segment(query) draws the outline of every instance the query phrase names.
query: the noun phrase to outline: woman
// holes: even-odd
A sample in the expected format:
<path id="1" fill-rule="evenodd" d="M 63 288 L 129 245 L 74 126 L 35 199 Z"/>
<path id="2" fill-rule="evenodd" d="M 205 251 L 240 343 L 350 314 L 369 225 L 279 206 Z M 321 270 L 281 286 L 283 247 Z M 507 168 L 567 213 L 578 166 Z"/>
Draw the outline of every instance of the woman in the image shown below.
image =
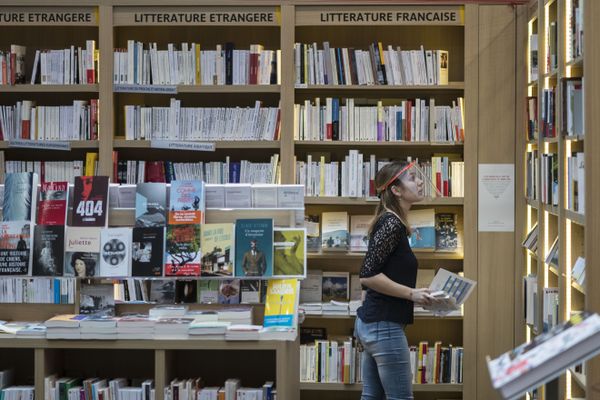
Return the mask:
<path id="1" fill-rule="evenodd" d="M 384 166 L 376 175 L 375 183 L 380 200 L 375 217 L 369 230 L 369 246 L 359 274 L 361 283 L 366 289 L 366 296 L 362 306 L 358 309 L 355 330 L 355 334 L 364 350 L 362 360 L 363 390 L 361 400 L 390 400 L 413 399 L 410 354 L 404 330 L 407 324 L 413 323 L 413 304 L 424 306 L 431 304 L 433 300 L 429 295 L 429 289 L 415 289 L 418 262 L 409 245 L 409 238 L 411 231 L 407 218 L 408 212 L 412 204 L 423 199 L 423 182 L 415 173 L 414 163 L 393 162 Z"/>
<path id="2" fill-rule="evenodd" d="M 70 264 L 75 277 L 89 277 L 95 275 L 95 262 L 87 256 L 86 258 L 86 253 L 77 252 L 72 255 Z"/>

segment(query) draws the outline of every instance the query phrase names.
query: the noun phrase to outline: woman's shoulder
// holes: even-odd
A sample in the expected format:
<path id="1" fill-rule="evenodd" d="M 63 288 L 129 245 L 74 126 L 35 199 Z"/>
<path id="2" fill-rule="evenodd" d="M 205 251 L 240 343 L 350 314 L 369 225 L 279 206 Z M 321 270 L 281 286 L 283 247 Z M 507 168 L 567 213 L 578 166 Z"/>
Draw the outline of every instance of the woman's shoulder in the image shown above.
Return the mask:
<path id="1" fill-rule="evenodd" d="M 387 231 L 405 231 L 406 229 L 403 222 L 395 213 L 390 211 L 386 211 L 380 216 L 375 225 L 374 231 L 381 229 L 385 229 Z"/>

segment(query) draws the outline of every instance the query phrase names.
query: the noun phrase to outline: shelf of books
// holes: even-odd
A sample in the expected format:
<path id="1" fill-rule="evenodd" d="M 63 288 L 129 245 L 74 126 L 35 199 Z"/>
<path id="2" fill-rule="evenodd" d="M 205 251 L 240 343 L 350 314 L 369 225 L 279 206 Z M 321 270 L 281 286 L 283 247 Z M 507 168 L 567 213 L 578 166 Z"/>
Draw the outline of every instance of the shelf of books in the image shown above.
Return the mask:
<path id="1" fill-rule="evenodd" d="M 576 0 L 530 1 L 527 31 L 527 99 L 525 133 L 520 141 L 524 150 L 524 179 L 525 216 L 523 230 L 524 237 L 523 280 L 524 321 L 526 325 L 525 340 L 530 340 L 537 335 L 547 332 L 555 326 L 570 319 L 572 315 L 585 309 L 585 214 L 586 184 L 584 155 L 586 151 L 584 121 L 583 58 L 583 29 L 584 1 Z M 585 397 L 585 385 L 575 384 L 576 377 L 568 371 L 557 380 L 528 393 L 528 397 L 539 399 Z M 580 365 L 578 374 L 586 369 Z"/>

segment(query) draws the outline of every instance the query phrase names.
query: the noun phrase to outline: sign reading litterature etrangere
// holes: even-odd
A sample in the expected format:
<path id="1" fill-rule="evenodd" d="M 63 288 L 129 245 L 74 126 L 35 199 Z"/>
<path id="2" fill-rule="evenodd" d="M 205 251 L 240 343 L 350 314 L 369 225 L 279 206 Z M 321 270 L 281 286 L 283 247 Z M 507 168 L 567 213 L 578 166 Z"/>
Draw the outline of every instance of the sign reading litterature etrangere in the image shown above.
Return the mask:
<path id="1" fill-rule="evenodd" d="M 46 24 L 51 25 L 97 25 L 98 20 L 97 15 L 97 9 L 93 7 L 54 7 L 50 8 L 30 7 L 4 7 L 0 12 L 0 25 L 42 25 Z"/>
<path id="2" fill-rule="evenodd" d="M 270 25 L 275 26 L 280 24 L 280 13 L 278 8 L 274 7 L 254 7 L 250 8 L 246 7 L 227 8 L 221 7 L 164 7 L 160 9 L 154 9 L 151 11 L 145 11 L 138 8 L 126 7 L 122 7 L 115 13 L 114 18 L 115 25 L 146 25 L 148 24 L 167 25 Z"/>

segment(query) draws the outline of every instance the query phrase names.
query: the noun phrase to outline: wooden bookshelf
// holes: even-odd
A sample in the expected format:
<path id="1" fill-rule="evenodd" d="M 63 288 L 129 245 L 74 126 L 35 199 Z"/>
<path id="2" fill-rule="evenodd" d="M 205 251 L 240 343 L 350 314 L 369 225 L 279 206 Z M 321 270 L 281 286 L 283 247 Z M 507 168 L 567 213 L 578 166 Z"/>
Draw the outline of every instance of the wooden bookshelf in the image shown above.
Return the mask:
<path id="1" fill-rule="evenodd" d="M 330 197 L 305 197 L 305 205 L 335 205 L 339 206 L 346 205 L 377 206 L 379 200 L 374 200 L 358 198 Z M 459 206 L 463 205 L 463 198 L 455 197 L 448 197 L 444 198 L 427 199 L 421 202 L 417 203 L 417 205 L 437 206 Z"/>
<path id="2" fill-rule="evenodd" d="M 0 93 L 99 93 L 99 84 L 84 84 L 62 85 L 21 84 L 20 84 L 16 85 L 0 85 Z"/>
<path id="3" fill-rule="evenodd" d="M 379 91 L 383 92 L 392 91 L 417 91 L 421 92 L 426 91 L 438 91 L 442 92 L 447 91 L 460 91 L 464 90 L 464 82 L 450 82 L 446 85 L 408 85 L 404 86 L 392 85 L 296 85 L 295 89 L 299 91 L 307 91 L 311 90 L 320 91 Z"/>
<path id="4" fill-rule="evenodd" d="M 331 383 L 318 383 L 300 382 L 300 391 L 339 391 L 343 392 L 348 391 L 362 391 L 362 384 L 359 383 L 355 384 Z M 413 391 L 417 393 L 427 392 L 446 393 L 459 393 L 463 391 L 462 384 L 413 384 Z"/>
<path id="5" fill-rule="evenodd" d="M 215 141 L 210 143 L 214 143 L 216 149 L 272 149 L 276 150 L 280 148 L 280 141 Z M 150 140 L 136 140 L 114 139 L 113 143 L 113 147 L 117 149 L 151 149 L 152 145 Z"/>

